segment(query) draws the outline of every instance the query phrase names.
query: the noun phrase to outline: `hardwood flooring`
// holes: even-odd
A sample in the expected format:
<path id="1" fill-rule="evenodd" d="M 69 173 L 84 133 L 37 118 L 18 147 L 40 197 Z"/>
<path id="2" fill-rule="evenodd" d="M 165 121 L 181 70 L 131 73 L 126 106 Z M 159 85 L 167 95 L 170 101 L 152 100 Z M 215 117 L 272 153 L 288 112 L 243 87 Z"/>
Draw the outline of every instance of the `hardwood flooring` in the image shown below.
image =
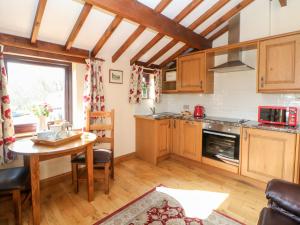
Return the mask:
<path id="1" fill-rule="evenodd" d="M 184 164 L 173 159 L 169 159 L 162 162 L 156 167 L 138 159 L 133 159 L 117 164 L 115 170 L 115 180 L 111 182 L 110 195 L 104 195 L 104 185 L 95 182 L 95 200 L 89 204 L 87 197 L 85 183 L 81 183 L 79 193 L 74 194 L 71 182 L 71 177 L 60 182 L 42 187 L 41 192 L 41 225 L 83 224 L 87 225 L 92 224 L 132 200 L 141 195 L 155 186 L 161 184 L 171 188 L 195 190 L 226 193 L 229 196 L 219 205 L 218 210 L 241 221 L 249 225 L 256 225 L 260 210 L 268 203 L 265 199 L 264 190 L 256 188 L 244 183 L 206 169 Z M 14 224 L 12 205 L 10 201 L 0 202 L 0 225 L 5 224 Z M 31 208 L 28 204 L 23 211 L 23 224 L 27 225 L 31 224 Z M 201 204 L 207 204 L 209 200 L 204 200 Z"/>

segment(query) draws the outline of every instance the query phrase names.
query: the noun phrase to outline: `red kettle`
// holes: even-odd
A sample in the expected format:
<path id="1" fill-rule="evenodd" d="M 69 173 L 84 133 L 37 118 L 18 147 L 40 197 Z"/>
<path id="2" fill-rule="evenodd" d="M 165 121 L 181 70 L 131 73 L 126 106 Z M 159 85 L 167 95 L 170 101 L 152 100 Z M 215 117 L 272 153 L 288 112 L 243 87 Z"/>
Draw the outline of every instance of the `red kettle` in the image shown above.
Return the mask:
<path id="1" fill-rule="evenodd" d="M 194 108 L 194 117 L 203 118 L 205 115 L 205 109 L 204 107 L 200 105 L 196 105 Z"/>

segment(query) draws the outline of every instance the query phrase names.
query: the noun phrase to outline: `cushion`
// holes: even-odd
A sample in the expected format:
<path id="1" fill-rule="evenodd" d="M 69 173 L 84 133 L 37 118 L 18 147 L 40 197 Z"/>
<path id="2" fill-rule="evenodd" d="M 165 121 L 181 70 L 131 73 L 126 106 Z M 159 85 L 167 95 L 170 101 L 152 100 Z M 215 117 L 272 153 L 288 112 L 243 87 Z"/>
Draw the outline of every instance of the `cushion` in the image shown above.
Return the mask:
<path id="1" fill-rule="evenodd" d="M 258 225 L 300 225 L 296 221 L 286 216 L 271 208 L 264 208 L 261 212 L 260 217 L 258 223 Z"/>
<path id="2" fill-rule="evenodd" d="M 93 155 L 94 163 L 106 163 L 111 161 L 112 153 L 110 150 L 104 149 L 96 149 L 93 151 Z M 75 157 L 71 160 L 72 163 L 76 163 L 83 164 L 86 162 L 85 159 L 85 154 L 82 154 Z"/>
<path id="3" fill-rule="evenodd" d="M 0 172 L 0 191 L 6 191 L 14 189 L 21 189 L 25 188 L 26 182 L 29 176 L 29 169 L 25 167 L 15 167 L 17 168 L 1 169 Z"/>

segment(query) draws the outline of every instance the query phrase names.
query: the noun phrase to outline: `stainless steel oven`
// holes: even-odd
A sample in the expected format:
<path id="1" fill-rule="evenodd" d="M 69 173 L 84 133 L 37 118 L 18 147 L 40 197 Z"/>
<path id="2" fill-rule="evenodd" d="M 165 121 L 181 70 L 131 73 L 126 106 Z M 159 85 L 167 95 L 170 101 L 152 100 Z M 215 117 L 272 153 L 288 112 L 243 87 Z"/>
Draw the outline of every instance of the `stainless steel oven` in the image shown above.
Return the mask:
<path id="1" fill-rule="evenodd" d="M 240 138 L 240 127 L 223 124 L 207 123 L 203 123 L 202 140 L 202 155 L 213 159 L 223 161 L 223 162 L 236 165 L 239 164 L 239 160 Z"/>

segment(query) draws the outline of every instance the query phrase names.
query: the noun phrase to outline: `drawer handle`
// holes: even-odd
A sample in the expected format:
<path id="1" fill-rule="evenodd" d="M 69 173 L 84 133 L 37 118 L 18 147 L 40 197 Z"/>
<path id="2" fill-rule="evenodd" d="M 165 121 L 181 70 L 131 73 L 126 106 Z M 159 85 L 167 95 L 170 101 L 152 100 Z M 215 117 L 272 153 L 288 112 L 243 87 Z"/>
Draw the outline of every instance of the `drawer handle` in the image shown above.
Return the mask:
<path id="1" fill-rule="evenodd" d="M 246 130 L 244 130 L 244 140 L 247 141 L 248 133 L 248 131 Z"/>
<path id="2" fill-rule="evenodd" d="M 261 88 L 265 87 L 264 86 L 264 77 L 261 77 Z"/>
<path id="3" fill-rule="evenodd" d="M 176 120 L 174 120 L 173 123 L 173 127 L 176 128 Z"/>

